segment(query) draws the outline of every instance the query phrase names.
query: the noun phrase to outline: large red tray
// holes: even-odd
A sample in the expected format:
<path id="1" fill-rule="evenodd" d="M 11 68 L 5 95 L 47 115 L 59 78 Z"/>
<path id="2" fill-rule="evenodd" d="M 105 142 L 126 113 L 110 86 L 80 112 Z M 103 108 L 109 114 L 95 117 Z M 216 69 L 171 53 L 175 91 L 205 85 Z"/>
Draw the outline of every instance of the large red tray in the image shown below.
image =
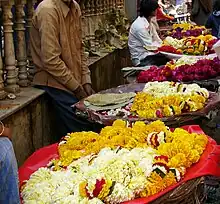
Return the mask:
<path id="1" fill-rule="evenodd" d="M 220 146 L 218 146 L 214 140 L 209 137 L 209 142 L 206 149 L 201 158 L 199 162 L 188 169 L 184 179 L 177 184 L 168 188 L 162 192 L 150 197 L 137 199 L 133 200 L 134 201 L 124 202 L 127 204 L 145 204 L 151 202 L 156 199 L 177 187 L 183 183 L 192 179 L 204 176 L 211 175 L 215 176 L 220 177 Z M 31 174 L 33 173 L 41 167 L 45 167 L 52 158 L 58 158 L 57 145 L 58 144 L 54 144 L 40 149 L 30 156 L 24 164 L 20 167 L 19 172 L 20 184 L 21 186 L 24 181 L 29 179 Z M 204 134 L 200 127 L 196 125 L 191 126 L 184 126 L 183 128 L 189 132 L 192 133 L 192 132 Z"/>

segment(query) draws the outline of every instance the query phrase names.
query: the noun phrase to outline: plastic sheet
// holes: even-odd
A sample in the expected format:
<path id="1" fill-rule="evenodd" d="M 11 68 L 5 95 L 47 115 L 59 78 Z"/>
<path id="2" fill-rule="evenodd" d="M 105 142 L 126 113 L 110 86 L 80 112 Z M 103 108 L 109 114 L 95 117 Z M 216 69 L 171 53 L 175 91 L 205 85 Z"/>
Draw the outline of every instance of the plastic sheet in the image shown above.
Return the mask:
<path id="1" fill-rule="evenodd" d="M 200 161 L 187 170 L 185 177 L 182 181 L 175 185 L 153 196 L 147 198 L 143 198 L 132 200 L 134 201 L 125 202 L 125 204 L 145 204 L 151 202 L 156 199 L 170 191 L 174 189 L 185 182 L 190 180 L 208 175 L 219 177 L 220 175 L 220 148 L 213 139 L 209 138 L 209 142 L 204 153 L 203 154 Z M 49 162 L 52 158 L 58 158 L 57 144 L 56 144 L 43 148 L 37 151 L 31 156 L 27 160 L 24 164 L 19 170 L 19 176 L 21 186 L 24 181 L 29 179 L 31 174 L 33 173 L 41 167 L 45 167 Z M 191 133 L 193 132 L 201 134 L 204 134 L 200 127 L 196 125 L 191 126 L 183 126 L 184 129 Z"/>
<path id="2" fill-rule="evenodd" d="M 147 124 L 148 123 L 159 119 L 166 123 L 166 125 L 179 126 L 179 124 L 195 120 L 202 116 L 206 116 L 209 112 L 217 107 L 217 105 L 220 105 L 220 95 L 216 93 L 210 92 L 210 97 L 208 101 L 206 106 L 202 109 L 198 111 L 194 112 L 186 113 L 179 115 L 169 117 L 159 118 L 150 118 L 146 119 L 140 118 L 133 118 L 117 116 L 113 116 L 103 115 L 98 112 L 89 109 L 84 105 L 84 101 L 81 101 L 74 106 L 75 108 L 76 114 L 80 117 L 85 117 L 89 120 L 106 125 L 112 125 L 113 122 L 118 119 L 123 119 L 129 121 L 127 122 L 143 121 Z M 103 91 L 100 93 L 119 93 L 134 92 L 138 92 L 142 91 L 145 85 L 145 83 L 132 83 L 134 84 L 130 84 L 121 86 Z"/>

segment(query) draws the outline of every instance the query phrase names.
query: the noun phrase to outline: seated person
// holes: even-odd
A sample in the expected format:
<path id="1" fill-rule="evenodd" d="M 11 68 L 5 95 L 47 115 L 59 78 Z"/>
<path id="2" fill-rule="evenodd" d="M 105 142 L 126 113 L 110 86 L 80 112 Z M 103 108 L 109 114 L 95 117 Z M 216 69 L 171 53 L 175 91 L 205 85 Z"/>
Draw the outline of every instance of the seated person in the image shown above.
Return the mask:
<path id="1" fill-rule="evenodd" d="M 10 130 L 7 127 L 6 129 L 1 121 L 0 123 L 0 185 L 0 203 L 3 204 L 19 204 L 20 202 L 19 194 L 18 181 L 18 172 L 17 163 L 14 152 L 12 144 L 10 140 L 11 134 Z"/>
<path id="2" fill-rule="evenodd" d="M 156 15 L 156 11 L 159 7 L 157 0 L 142 0 L 140 4 L 140 16 L 135 20 L 131 26 L 129 34 L 128 43 L 129 48 L 133 65 L 137 66 L 158 65 L 156 66 L 164 65 L 170 60 L 161 54 L 156 54 L 154 51 L 158 49 L 161 45 L 162 41 L 159 36 L 156 30 L 155 24 L 152 21 L 152 17 L 153 19 Z"/>
<path id="3" fill-rule="evenodd" d="M 210 15 L 207 21 L 205 26 L 207 27 L 205 28 L 212 29 L 212 35 L 218 38 L 220 38 L 220 0 L 215 0 L 214 4 L 213 5 L 213 13 L 211 14 Z"/>

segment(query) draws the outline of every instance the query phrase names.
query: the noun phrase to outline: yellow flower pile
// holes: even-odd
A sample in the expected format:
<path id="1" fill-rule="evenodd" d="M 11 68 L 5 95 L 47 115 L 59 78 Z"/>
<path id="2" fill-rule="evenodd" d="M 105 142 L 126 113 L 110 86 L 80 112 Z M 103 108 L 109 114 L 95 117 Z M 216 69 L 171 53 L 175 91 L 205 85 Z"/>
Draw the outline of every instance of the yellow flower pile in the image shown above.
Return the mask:
<path id="1" fill-rule="evenodd" d="M 183 45 L 182 49 L 181 49 L 183 53 L 191 55 L 204 55 L 206 52 L 208 48 L 208 45 L 209 41 L 213 39 L 213 36 L 211 35 L 201 35 L 197 37 L 189 37 L 183 40 Z"/>
<path id="2" fill-rule="evenodd" d="M 92 132 L 80 132 L 72 133 L 67 136 L 68 138 L 65 144 L 60 143 L 58 150 L 61 159 L 53 161 L 56 167 L 61 166 L 67 166 L 75 160 L 80 158 L 80 157 L 99 153 L 100 150 L 106 147 L 116 148 L 117 147 L 124 147 L 130 149 L 137 147 L 147 147 L 145 139 L 148 134 L 154 131 L 162 132 L 166 130 L 166 126 L 160 121 L 156 121 L 146 126 L 143 122 L 136 122 L 132 128 L 126 126 L 126 122 L 121 120 L 116 120 L 112 126 L 108 126 L 102 129 L 102 130 L 99 134 Z"/>
<path id="3" fill-rule="evenodd" d="M 208 142 L 208 138 L 205 135 L 199 134 L 194 133 L 190 134 L 185 130 L 178 128 L 172 133 L 167 131 L 166 143 L 161 144 L 158 148 L 158 154 L 166 156 L 169 158 L 168 166 L 174 168 L 182 168 L 180 167 L 188 168 L 193 164 L 198 162 L 200 158 L 201 155 L 205 149 Z"/>
<path id="4" fill-rule="evenodd" d="M 173 31 L 174 30 L 178 28 L 180 28 L 184 30 L 185 31 L 195 29 L 204 29 L 205 30 L 206 29 L 205 26 L 192 25 L 193 24 L 187 23 L 183 23 L 179 24 L 173 24 L 172 29 L 173 27 Z"/>
<path id="5" fill-rule="evenodd" d="M 175 115 L 179 115 L 184 112 L 191 112 L 196 111 L 203 108 L 207 99 L 203 96 L 198 94 L 188 95 L 171 95 L 160 97 L 154 97 L 151 95 L 147 93 L 141 92 L 139 92 L 136 96 L 133 104 L 131 108 L 131 112 L 137 113 L 139 117 L 144 118 L 152 118 L 163 117 L 167 117 Z"/>
<path id="6" fill-rule="evenodd" d="M 131 149 L 138 147 L 142 148 L 150 146 L 147 142 L 147 138 L 149 134 L 154 132 L 159 133 L 164 132 L 166 136 L 166 143 L 159 144 L 158 150 L 158 154 L 166 156 L 169 158 L 169 162 L 166 164 L 171 168 L 178 168 L 182 167 L 187 168 L 198 161 L 206 146 L 207 142 L 207 138 L 205 135 L 191 134 L 181 129 L 177 129 L 173 132 L 169 131 L 163 122 L 159 121 L 159 120 L 147 125 L 143 122 L 139 121 L 134 123 L 132 127 L 127 127 L 126 122 L 121 120 L 116 120 L 112 126 L 108 126 L 102 129 L 103 130 L 99 134 L 91 132 L 80 132 L 69 134 L 66 143 L 64 144 L 61 143 L 58 148 L 60 157 L 59 160 L 53 161 L 56 170 L 60 168 L 58 167 L 68 166 L 75 160 L 81 157 L 85 156 L 99 153 L 100 150 L 107 147 L 114 148 L 120 147 L 124 148 Z"/>
<path id="7" fill-rule="evenodd" d="M 211 51 L 209 46 L 211 46 L 213 42 L 211 41 L 217 38 L 209 34 L 205 34 L 196 37 L 192 36 L 183 38 L 178 40 L 179 39 L 174 38 L 169 36 L 164 39 L 162 46 L 170 46 L 176 49 L 177 52 L 180 53 L 188 55 L 203 55 L 210 54 L 209 52 Z"/>
<path id="8" fill-rule="evenodd" d="M 142 197 L 146 197 L 154 195 L 160 192 L 173 185 L 177 183 L 175 176 L 172 172 L 170 172 L 163 178 L 157 173 L 156 172 L 152 172 L 151 176 L 148 179 L 149 182 L 147 184 L 144 190 L 144 191 L 141 192 L 140 196 Z"/>

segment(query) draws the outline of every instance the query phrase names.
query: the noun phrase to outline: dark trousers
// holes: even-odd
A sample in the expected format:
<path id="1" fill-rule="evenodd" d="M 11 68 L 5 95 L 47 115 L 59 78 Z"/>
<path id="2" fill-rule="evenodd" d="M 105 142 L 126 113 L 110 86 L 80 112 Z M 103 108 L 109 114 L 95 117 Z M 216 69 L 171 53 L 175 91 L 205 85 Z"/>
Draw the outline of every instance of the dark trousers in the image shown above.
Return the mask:
<path id="1" fill-rule="evenodd" d="M 103 126 L 99 124 L 95 123 L 92 123 L 85 119 L 77 117 L 74 110 L 71 106 L 78 102 L 78 99 L 73 96 L 72 94 L 62 90 L 46 86 L 37 86 L 37 88 L 39 88 L 43 90 L 47 93 L 52 104 L 55 116 L 56 130 L 56 136 L 55 140 L 59 141 L 60 139 L 68 133 L 86 131 L 90 131 L 99 132 L 100 130 Z"/>
<path id="2" fill-rule="evenodd" d="M 171 60 L 169 59 L 165 56 L 160 53 L 157 54 L 148 56 L 145 59 L 141 60 L 140 64 L 137 66 L 148 66 L 152 65 L 159 66 L 164 65 Z"/>

